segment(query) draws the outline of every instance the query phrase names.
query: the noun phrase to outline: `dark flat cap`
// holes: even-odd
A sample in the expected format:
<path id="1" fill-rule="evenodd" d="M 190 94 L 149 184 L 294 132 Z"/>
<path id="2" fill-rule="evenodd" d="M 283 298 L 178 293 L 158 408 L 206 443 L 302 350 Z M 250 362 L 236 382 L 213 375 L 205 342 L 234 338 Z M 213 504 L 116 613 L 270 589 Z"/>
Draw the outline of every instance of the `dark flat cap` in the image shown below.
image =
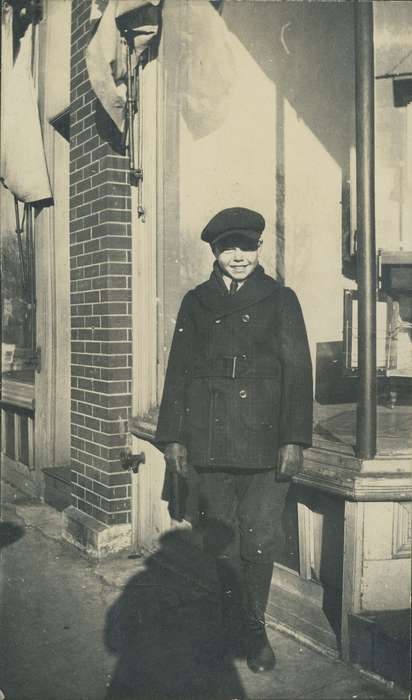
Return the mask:
<path id="1" fill-rule="evenodd" d="M 260 237 L 265 227 L 265 221 L 262 215 L 250 209 L 239 207 L 235 207 L 222 210 L 213 217 L 201 233 L 201 239 L 213 245 L 223 238 L 238 235 L 257 241 Z"/>

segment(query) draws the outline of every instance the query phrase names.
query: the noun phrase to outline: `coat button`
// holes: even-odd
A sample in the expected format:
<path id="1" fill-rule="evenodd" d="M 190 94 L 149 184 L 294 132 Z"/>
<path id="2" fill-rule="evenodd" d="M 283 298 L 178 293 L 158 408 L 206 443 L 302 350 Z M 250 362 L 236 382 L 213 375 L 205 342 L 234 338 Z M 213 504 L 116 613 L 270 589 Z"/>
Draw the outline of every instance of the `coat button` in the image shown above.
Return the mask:
<path id="1" fill-rule="evenodd" d="M 242 389 L 239 392 L 239 397 L 243 399 L 247 397 L 247 393 L 246 390 Z"/>
<path id="2" fill-rule="evenodd" d="M 246 313 L 242 317 L 242 322 L 247 323 L 250 321 L 250 315 Z"/>

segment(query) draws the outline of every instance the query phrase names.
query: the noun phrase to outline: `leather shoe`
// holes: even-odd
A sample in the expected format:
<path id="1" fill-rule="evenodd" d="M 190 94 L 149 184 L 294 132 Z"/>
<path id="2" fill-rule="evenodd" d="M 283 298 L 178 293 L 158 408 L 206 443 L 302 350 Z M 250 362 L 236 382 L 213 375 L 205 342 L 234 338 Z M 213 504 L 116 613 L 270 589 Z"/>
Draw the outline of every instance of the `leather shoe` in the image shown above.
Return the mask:
<path id="1" fill-rule="evenodd" d="M 275 666 L 276 662 L 276 658 L 272 648 L 267 637 L 265 626 L 260 629 L 249 632 L 247 662 L 249 669 L 255 673 L 262 673 L 272 670 Z"/>

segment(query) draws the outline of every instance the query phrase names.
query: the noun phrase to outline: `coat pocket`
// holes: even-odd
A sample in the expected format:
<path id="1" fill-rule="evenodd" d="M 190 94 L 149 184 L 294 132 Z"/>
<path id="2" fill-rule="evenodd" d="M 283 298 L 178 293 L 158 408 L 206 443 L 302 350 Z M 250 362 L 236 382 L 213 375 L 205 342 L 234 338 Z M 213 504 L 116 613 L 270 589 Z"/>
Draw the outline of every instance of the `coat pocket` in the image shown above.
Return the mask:
<path id="1" fill-rule="evenodd" d="M 279 383 L 276 379 L 270 378 L 265 379 L 257 379 L 249 383 L 245 390 L 247 394 L 244 407 L 241 413 L 245 427 L 250 430 L 256 430 L 277 429 L 281 391 Z"/>

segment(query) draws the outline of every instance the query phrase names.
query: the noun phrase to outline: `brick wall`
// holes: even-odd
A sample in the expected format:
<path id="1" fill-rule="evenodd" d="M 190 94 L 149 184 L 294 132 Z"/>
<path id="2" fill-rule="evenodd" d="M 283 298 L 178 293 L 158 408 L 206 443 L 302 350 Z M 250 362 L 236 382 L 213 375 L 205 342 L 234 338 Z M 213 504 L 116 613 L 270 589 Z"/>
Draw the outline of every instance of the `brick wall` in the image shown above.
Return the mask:
<path id="1" fill-rule="evenodd" d="M 90 39 L 89 26 L 90 0 L 72 0 L 70 185 L 70 262 L 71 266 L 72 390 L 71 436 L 72 476 L 72 502 L 75 507 L 108 525 L 128 522 L 130 515 L 129 474 L 121 469 L 118 457 L 120 448 L 125 444 L 126 423 L 131 406 L 131 228 L 130 187 L 128 183 L 127 161 L 113 146 L 115 132 L 99 106 L 89 83 L 84 55 L 84 51 Z"/>

